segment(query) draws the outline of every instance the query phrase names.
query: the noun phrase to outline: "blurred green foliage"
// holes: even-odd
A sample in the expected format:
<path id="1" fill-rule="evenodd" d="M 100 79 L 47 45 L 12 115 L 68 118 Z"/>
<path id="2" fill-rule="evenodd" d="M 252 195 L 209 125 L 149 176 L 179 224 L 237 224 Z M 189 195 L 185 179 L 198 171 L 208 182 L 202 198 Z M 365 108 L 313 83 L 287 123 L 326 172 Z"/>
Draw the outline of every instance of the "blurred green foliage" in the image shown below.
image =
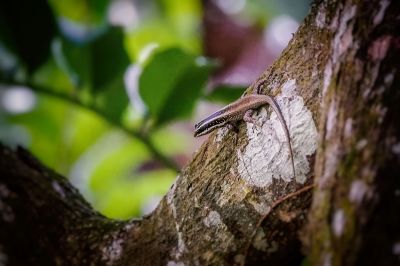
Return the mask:
<path id="1" fill-rule="evenodd" d="M 117 218 L 126 218 L 139 215 L 149 199 L 162 196 L 170 186 L 176 174 L 176 169 L 154 165 L 154 150 L 165 160 L 172 162 L 174 156 L 184 153 L 189 141 L 188 136 L 179 132 L 173 132 L 161 126 L 189 116 L 193 111 L 197 99 L 202 95 L 205 84 L 214 64 L 199 56 L 201 44 L 197 31 L 200 24 L 201 10 L 199 1 L 159 1 L 144 3 L 137 12 L 150 12 L 146 18 L 141 18 L 133 28 L 124 28 L 110 25 L 107 17 L 111 2 L 107 0 L 95 1 L 32 1 L 26 0 L 19 4 L 3 2 L 0 7 L 0 54 L 12 59 L 13 65 L 1 64 L 2 97 L 15 86 L 28 87 L 37 93 L 35 106 L 28 112 L 15 113 L 4 110 L 0 113 L 0 138 L 7 143 L 25 145 L 47 165 L 70 177 L 71 181 L 80 189 L 96 208 L 106 215 Z M 130 64 L 136 64 L 142 69 L 137 81 L 139 91 L 145 104 L 144 116 L 129 106 L 129 98 L 124 82 L 124 74 Z M 146 134 L 141 129 L 150 118 L 153 130 Z M 147 57 L 143 53 L 152 44 L 154 48 Z M 24 11 L 24 6 L 36 12 Z"/>
<path id="2" fill-rule="evenodd" d="M 177 174 L 176 162 L 187 150 L 191 141 L 191 133 L 171 129 L 168 125 L 191 116 L 197 101 L 201 98 L 221 103 L 231 102 L 243 93 L 245 89 L 222 87 L 210 93 L 205 92 L 206 83 L 217 64 L 213 61 L 202 56 L 201 21 L 203 14 L 200 0 L 162 0 L 146 1 L 72 0 L 66 1 L 52 0 L 1 1 L 0 6 L 0 98 L 0 140 L 10 145 L 22 145 L 27 147 L 45 164 L 68 177 L 100 212 L 113 218 L 126 218 L 143 214 L 146 205 L 160 198 L 169 188 Z M 120 11 L 131 23 L 123 27 L 110 23 L 111 6 L 118 2 L 131 3 Z M 30 107 L 22 111 L 11 111 L 3 106 L 10 104 L 20 105 L 30 97 L 36 100 Z M 133 80 L 126 80 L 126 70 L 133 66 L 140 71 Z M 248 12 L 258 13 L 263 3 L 250 2 Z M 8 96 L 18 88 L 30 88 L 13 98 Z M 144 109 L 140 107 L 139 101 L 144 102 Z"/>
<path id="3" fill-rule="evenodd" d="M 210 93 L 205 95 L 205 98 L 210 101 L 214 102 L 218 102 L 224 104 L 230 103 L 238 99 L 245 91 L 245 89 L 241 86 L 223 86 L 221 85 L 215 89 Z"/>
<path id="4" fill-rule="evenodd" d="M 139 92 L 151 115 L 156 119 L 155 124 L 160 125 L 166 123 L 178 118 L 187 118 L 191 113 L 194 107 L 195 102 L 201 95 L 207 79 L 212 68 L 212 64 L 208 63 L 207 59 L 199 58 L 196 62 L 196 57 L 177 48 L 171 48 L 155 54 L 152 59 L 144 68 L 139 80 Z"/>

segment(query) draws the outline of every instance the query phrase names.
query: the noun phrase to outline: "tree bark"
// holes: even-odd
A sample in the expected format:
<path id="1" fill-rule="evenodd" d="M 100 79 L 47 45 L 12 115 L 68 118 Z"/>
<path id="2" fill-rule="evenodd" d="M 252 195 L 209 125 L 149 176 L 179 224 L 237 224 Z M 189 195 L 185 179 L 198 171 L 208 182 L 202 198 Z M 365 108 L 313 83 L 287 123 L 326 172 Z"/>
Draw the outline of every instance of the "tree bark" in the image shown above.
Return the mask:
<path id="1" fill-rule="evenodd" d="M 392 265 L 399 262 L 400 236 L 398 211 L 400 206 L 400 122 L 399 92 L 400 26 L 400 5 L 398 1 L 327 1 L 314 2 L 310 13 L 281 56 L 259 79 L 267 81 L 263 93 L 275 96 L 288 125 L 295 159 L 296 175 L 292 174 L 288 149 L 283 130 L 275 114 L 263 107 L 254 117 L 263 126 L 241 123 L 238 132 L 224 128 L 212 133 L 188 165 L 184 168 L 167 194 L 153 213 L 141 219 L 128 221 L 112 221 L 95 212 L 65 179 L 42 165 L 27 152 L 21 149 L 14 151 L 0 145 L 0 265 L 255 265 L 259 264 L 282 265 L 299 265 L 304 258 L 302 251 L 313 265 Z"/>
<path id="2" fill-rule="evenodd" d="M 400 168 L 400 110 L 399 71 L 400 49 L 400 1 L 340 1 L 332 4 L 324 3 L 319 6 L 317 18 L 324 28 L 329 29 L 330 46 L 328 59 L 324 65 L 324 80 L 322 88 L 319 133 L 319 143 L 315 167 L 316 187 L 308 223 L 304 238 L 312 264 L 317 265 L 399 265 L 400 261 Z"/>

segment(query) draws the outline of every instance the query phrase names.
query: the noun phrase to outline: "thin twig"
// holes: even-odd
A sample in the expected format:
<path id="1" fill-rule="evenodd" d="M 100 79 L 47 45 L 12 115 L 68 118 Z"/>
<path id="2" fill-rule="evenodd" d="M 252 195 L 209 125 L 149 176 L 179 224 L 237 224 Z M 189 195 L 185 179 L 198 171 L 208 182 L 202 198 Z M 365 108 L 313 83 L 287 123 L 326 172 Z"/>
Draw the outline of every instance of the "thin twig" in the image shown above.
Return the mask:
<path id="1" fill-rule="evenodd" d="M 242 266 L 244 265 L 252 242 L 257 232 L 261 225 L 269 215 L 277 206 L 283 202 L 288 199 L 299 195 L 311 189 L 315 186 L 314 184 L 310 184 L 294 192 L 288 194 L 274 202 L 272 204 L 270 208 L 267 212 L 267 213 L 262 216 L 259 220 L 253 232 L 250 237 L 249 241 L 246 246 L 244 252 L 244 256 L 243 260 L 241 264 Z"/>
<path id="2" fill-rule="evenodd" d="M 36 92 L 47 95 L 52 97 L 57 98 L 80 107 L 91 111 L 99 116 L 115 127 L 119 128 L 127 134 L 135 138 L 143 143 L 154 157 L 154 158 L 160 162 L 166 167 L 179 173 L 179 168 L 177 164 L 159 151 L 154 145 L 148 137 L 140 132 L 129 128 L 122 124 L 121 121 L 112 119 L 103 111 L 93 105 L 87 104 L 83 102 L 77 98 L 67 94 L 55 91 L 45 87 L 34 84 L 25 84 L 18 83 L 14 84 L 10 84 L 11 87 L 17 85 L 26 87 Z"/>

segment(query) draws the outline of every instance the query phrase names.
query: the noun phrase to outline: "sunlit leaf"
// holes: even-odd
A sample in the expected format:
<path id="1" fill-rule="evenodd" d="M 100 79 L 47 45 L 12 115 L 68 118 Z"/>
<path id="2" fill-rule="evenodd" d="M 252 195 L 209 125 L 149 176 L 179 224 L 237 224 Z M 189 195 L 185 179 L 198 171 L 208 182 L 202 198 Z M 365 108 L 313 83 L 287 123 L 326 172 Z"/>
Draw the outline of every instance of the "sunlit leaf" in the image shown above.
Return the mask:
<path id="1" fill-rule="evenodd" d="M 64 119 L 68 117 L 66 114 L 68 105 L 67 105 L 61 101 L 55 101 L 52 98 L 40 96 L 36 108 L 31 112 L 18 115 L 9 116 L 7 119 L 9 123 L 20 125 L 26 128 L 30 135 L 31 140 L 28 147 L 44 164 L 52 166 L 60 172 L 66 175 L 65 166 L 65 154 L 66 150 L 62 148 L 62 143 L 63 135 L 62 126 L 64 122 Z"/>
<path id="2" fill-rule="evenodd" d="M 94 1 L 82 0 L 70 0 L 66 1 L 52 0 L 48 0 L 51 6 L 57 16 L 67 18 L 73 21 L 79 22 L 83 24 L 93 25 L 101 23 L 105 18 L 106 13 L 109 0 L 98 0 Z"/>
<path id="3" fill-rule="evenodd" d="M 149 22 L 128 33 L 126 36 L 127 50 L 132 60 L 138 61 L 142 54 L 146 49 L 146 47 L 153 46 L 163 48 L 170 47 L 178 45 L 178 41 L 176 37 L 172 28 L 167 24 L 163 21 L 152 21 L 154 22 Z"/>
<path id="4" fill-rule="evenodd" d="M 50 88 L 55 91 L 64 93 L 68 94 L 74 92 L 74 86 L 71 81 L 68 75 L 61 69 L 60 69 L 52 57 L 49 60 L 35 71 L 32 76 L 32 83 L 36 84 Z"/>
<path id="5" fill-rule="evenodd" d="M 138 217 L 142 215 L 141 210 L 146 201 L 156 198 L 160 199 L 169 189 L 175 177 L 175 172 L 168 170 L 163 170 L 159 171 L 152 171 L 135 178 L 134 180 L 122 180 L 113 184 L 113 186 L 109 187 L 107 192 L 103 194 L 96 205 L 100 212 L 107 216 L 112 218 L 127 219 L 135 216 Z"/>
<path id="6" fill-rule="evenodd" d="M 91 146 L 96 144 L 103 135 L 110 130 L 110 125 L 106 123 L 103 119 L 92 112 L 86 110 L 82 108 L 75 108 L 70 111 L 69 116 L 69 123 L 64 124 L 64 130 L 68 132 L 64 138 L 64 145 L 68 148 L 69 152 L 69 156 L 68 158 L 70 163 L 74 164 L 77 159 L 88 150 L 89 150 Z"/>
<path id="7" fill-rule="evenodd" d="M 155 1 L 159 11 L 156 16 L 151 16 L 144 20 L 140 21 L 140 24 L 128 33 L 126 37 L 127 50 L 132 60 L 137 61 L 147 49 L 147 47 L 155 45 L 161 49 L 165 49 L 173 47 L 178 47 L 196 54 L 201 53 L 201 36 L 199 30 L 201 23 L 201 4 L 199 0 L 186 1 L 174 0 Z M 140 13 L 141 8 L 146 9 L 145 4 L 137 6 Z"/>

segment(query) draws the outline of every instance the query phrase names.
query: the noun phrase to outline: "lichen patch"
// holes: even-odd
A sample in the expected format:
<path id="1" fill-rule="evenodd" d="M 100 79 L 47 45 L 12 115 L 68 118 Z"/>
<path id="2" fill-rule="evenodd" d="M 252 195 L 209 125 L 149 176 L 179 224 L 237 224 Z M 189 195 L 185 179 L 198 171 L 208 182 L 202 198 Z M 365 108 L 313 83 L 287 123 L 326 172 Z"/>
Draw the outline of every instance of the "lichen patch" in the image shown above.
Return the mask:
<path id="1" fill-rule="evenodd" d="M 362 139 L 358 141 L 356 145 L 356 149 L 359 151 L 360 151 L 366 147 L 368 143 L 369 142 L 365 139 Z"/>
<path id="2" fill-rule="evenodd" d="M 176 224 L 176 229 L 178 233 L 178 253 L 176 255 L 177 259 L 178 258 L 183 254 L 186 249 L 186 247 L 185 243 L 183 239 L 183 235 L 177 223 Z"/>
<path id="3" fill-rule="evenodd" d="M 103 247 L 102 252 L 102 258 L 106 263 L 106 265 L 113 265 L 116 260 L 118 260 L 122 253 L 123 249 L 122 250 L 123 239 L 119 238 L 114 238 L 110 244 Z"/>
<path id="4" fill-rule="evenodd" d="M 397 143 L 393 145 L 391 150 L 392 150 L 393 153 L 400 156 L 400 142 L 398 143 Z"/>
<path id="5" fill-rule="evenodd" d="M 373 20 L 373 22 L 375 26 L 381 23 L 383 19 L 385 12 L 390 3 L 390 1 L 386 0 L 381 0 L 379 3 L 380 7 L 379 10 Z"/>
<path id="6" fill-rule="evenodd" d="M 328 146 L 326 151 L 325 153 L 327 157 L 325 161 L 324 168 L 324 172 L 321 178 L 318 179 L 318 184 L 320 188 L 326 188 L 330 186 L 333 182 L 333 178 L 335 177 L 335 173 L 337 169 L 339 162 L 339 145 L 336 143 L 333 144 Z"/>
<path id="7" fill-rule="evenodd" d="M 332 62 L 333 61 L 329 60 L 326 65 L 324 71 L 324 75 L 323 86 L 322 93 L 323 97 L 325 96 L 330 83 L 332 78 L 332 73 L 333 69 Z M 322 102 L 321 103 L 322 105 Z"/>
<path id="8" fill-rule="evenodd" d="M 186 246 L 183 238 L 183 234 L 180 228 L 180 227 L 177 210 L 174 199 L 175 197 L 175 193 L 177 186 L 177 182 L 179 181 L 180 175 L 178 175 L 174 183 L 171 187 L 169 191 L 166 196 L 166 201 L 172 213 L 172 217 L 174 218 L 175 222 L 175 226 L 178 238 L 178 240 L 177 247 L 173 249 L 173 255 L 175 259 L 179 259 L 185 251 L 186 250 Z"/>
<path id="9" fill-rule="evenodd" d="M 57 181 L 53 180 L 52 182 L 52 186 L 55 191 L 63 198 L 65 198 L 65 193 L 63 188 L 62 187 Z"/>
<path id="10" fill-rule="evenodd" d="M 396 244 L 395 242 L 392 248 L 392 251 L 394 255 L 396 255 L 400 257 L 400 242 L 396 242 Z"/>
<path id="11" fill-rule="evenodd" d="M 175 259 L 179 259 L 183 255 L 186 250 L 186 245 L 183 238 L 183 234 L 178 223 L 176 222 L 175 221 L 175 226 L 177 234 L 177 246 L 172 248 L 171 252 L 171 256 Z"/>
<path id="12" fill-rule="evenodd" d="M 349 197 L 350 201 L 356 204 L 356 205 L 360 205 L 365 197 L 370 195 L 370 189 L 368 186 L 365 182 L 366 181 L 359 179 L 361 180 L 356 180 L 352 182 L 349 193 Z"/>
<path id="13" fill-rule="evenodd" d="M 229 182 L 226 181 L 221 183 L 221 196 L 217 198 L 219 199 L 218 200 L 217 204 L 221 207 L 222 207 L 229 202 L 238 202 L 242 201 L 251 190 L 242 182 L 233 184 Z M 231 174 L 234 175 L 234 173 Z"/>
<path id="14" fill-rule="evenodd" d="M 333 52 L 332 59 L 334 64 L 337 62 L 339 57 L 351 46 L 353 38 L 352 37 L 352 29 L 353 27 L 348 25 L 349 21 L 351 21 L 355 15 L 356 11 L 356 6 L 354 5 L 350 7 L 346 6 L 343 8 L 343 12 L 340 16 L 340 20 L 335 36 L 333 40 Z"/>
<path id="15" fill-rule="evenodd" d="M 350 48 L 355 48 L 355 44 L 353 40 L 353 34 L 352 36 L 353 27 L 352 25 L 348 25 L 349 23 L 355 15 L 356 11 L 356 5 L 351 6 L 345 6 L 341 14 L 337 13 L 333 19 L 329 29 L 336 33 L 332 41 L 332 56 L 328 61 L 325 67 L 324 72 L 324 77 L 323 84 L 322 95 L 325 96 L 333 75 L 333 73 L 336 73 L 339 66 L 336 64 L 343 53 L 344 53 Z"/>
<path id="16" fill-rule="evenodd" d="M 179 175 L 178 175 L 175 181 L 168 192 L 166 196 L 166 201 L 172 212 L 172 214 L 175 220 L 177 219 L 177 214 L 176 207 L 174 202 L 175 192 L 177 186 L 177 182 L 180 177 Z"/>
<path id="17" fill-rule="evenodd" d="M 345 122 L 344 131 L 344 135 L 346 138 L 350 138 L 352 136 L 353 128 L 353 119 L 351 118 L 347 118 Z"/>
<path id="18" fill-rule="evenodd" d="M 293 79 L 289 79 L 283 84 L 282 85 L 282 90 L 281 88 L 282 94 L 282 95 L 289 96 L 297 93 L 296 81 Z"/>
<path id="19" fill-rule="evenodd" d="M 387 53 L 393 37 L 389 35 L 385 35 L 380 37 L 373 42 L 368 49 L 368 55 L 375 61 L 380 61 L 385 58 Z"/>
<path id="20" fill-rule="evenodd" d="M 340 237 L 343 235 L 345 227 L 346 219 L 345 214 L 343 209 L 339 209 L 335 211 L 333 218 L 332 225 L 334 234 L 336 237 Z"/>
<path id="21" fill-rule="evenodd" d="M 229 131 L 229 127 L 225 126 L 226 127 L 219 128 L 217 131 L 216 137 L 215 138 L 215 142 L 218 143 L 222 141 L 225 136 Z"/>
<path id="22" fill-rule="evenodd" d="M 247 131 L 248 145 L 242 150 L 238 150 L 237 156 L 238 160 L 238 172 L 240 176 L 248 184 L 253 186 L 262 187 L 270 185 L 273 179 L 282 179 L 286 182 L 293 181 L 293 173 L 291 164 L 289 148 L 283 128 L 275 112 L 272 112 L 269 118 L 265 108 L 263 107 L 258 114 L 252 116 L 263 126 L 261 128 L 255 124 L 247 123 Z M 294 158 L 296 173 L 296 182 L 303 184 L 310 169 L 307 157 L 313 154 L 317 147 L 317 130 L 311 113 L 304 104 L 303 98 L 294 94 L 296 90 L 295 80 L 288 80 L 282 87 L 282 94 L 275 98 L 281 110 L 287 125 L 289 131 Z"/>
<path id="23" fill-rule="evenodd" d="M 175 196 L 176 183 L 180 176 L 178 175 L 176 178 L 175 182 L 173 184 L 167 194 L 166 199 L 168 204 L 172 204 L 174 196 Z"/>
<path id="24" fill-rule="evenodd" d="M 205 217 L 203 221 L 206 226 L 208 227 L 217 226 L 221 225 L 222 222 L 220 216 L 218 212 L 214 211 L 210 211 L 208 215 Z"/>
<path id="25" fill-rule="evenodd" d="M 325 25 L 326 15 L 324 3 L 319 6 L 318 14 L 317 12 L 315 23 L 318 28 L 323 28 Z"/>
<path id="26" fill-rule="evenodd" d="M 322 264 L 320 265 L 325 266 L 331 266 L 332 264 L 332 257 L 333 257 L 331 252 L 327 252 L 329 253 L 322 254 Z"/>
<path id="27" fill-rule="evenodd" d="M 233 234 L 229 231 L 227 226 L 222 220 L 220 215 L 217 211 L 211 210 L 203 220 L 204 225 L 209 228 L 205 237 L 207 240 L 207 238 L 214 243 L 218 243 L 218 245 L 221 250 L 225 250 L 229 248 L 235 248 L 234 240 L 235 238 Z"/>
<path id="28" fill-rule="evenodd" d="M 335 100 L 330 104 L 327 115 L 326 130 L 326 138 L 329 139 L 333 136 L 335 132 L 334 130 L 336 123 L 337 120 L 338 108 Z"/>
<path id="29" fill-rule="evenodd" d="M 184 266 L 186 265 L 182 262 L 172 261 L 168 261 L 167 264 L 167 266 Z"/>

